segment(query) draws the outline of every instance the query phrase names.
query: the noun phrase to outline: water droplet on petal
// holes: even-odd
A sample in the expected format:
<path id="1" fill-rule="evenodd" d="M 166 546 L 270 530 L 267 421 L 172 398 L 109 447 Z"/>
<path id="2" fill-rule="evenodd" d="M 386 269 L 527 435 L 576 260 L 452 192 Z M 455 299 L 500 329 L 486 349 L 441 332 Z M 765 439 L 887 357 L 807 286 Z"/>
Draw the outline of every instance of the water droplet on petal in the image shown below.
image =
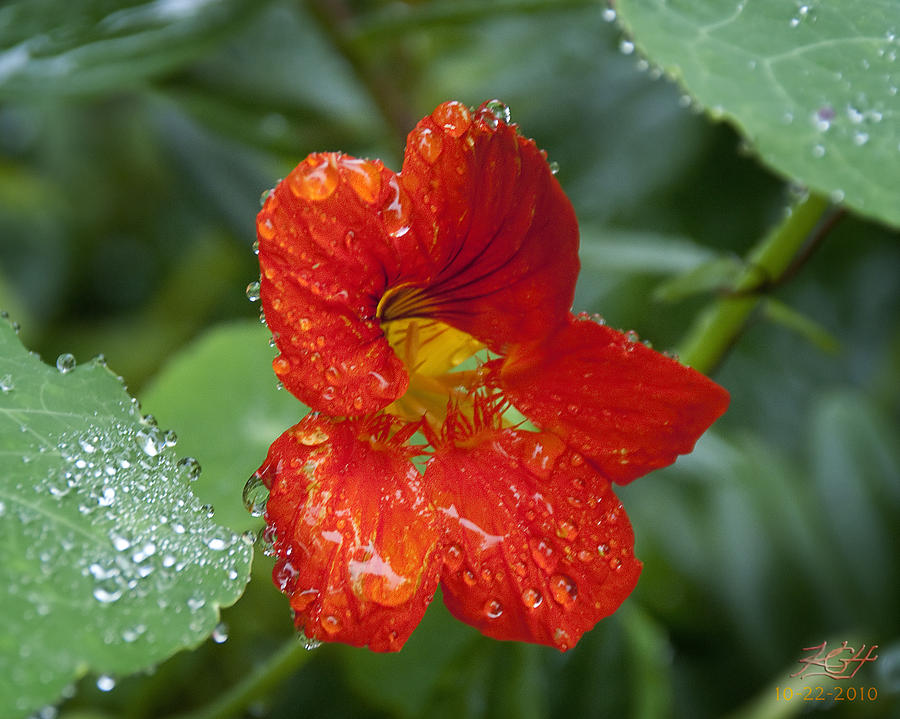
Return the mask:
<path id="1" fill-rule="evenodd" d="M 432 164 L 440 157 L 443 146 L 443 141 L 438 133 L 434 132 L 430 127 L 424 127 L 413 131 L 413 135 L 411 139 L 411 144 L 427 163 Z"/>
<path id="2" fill-rule="evenodd" d="M 320 620 L 320 624 L 324 630 L 331 634 L 338 632 L 342 627 L 341 621 L 336 615 L 327 615 Z"/>
<path id="3" fill-rule="evenodd" d="M 455 572 L 459 570 L 462 564 L 463 558 L 463 553 L 461 548 L 457 544 L 452 544 L 447 548 L 445 556 L 445 562 L 451 572 Z"/>
<path id="4" fill-rule="evenodd" d="M 351 187 L 364 202 L 373 203 L 381 190 L 382 174 L 378 165 L 372 161 L 344 156 L 339 159 L 338 164 L 345 172 L 345 176 Z"/>
<path id="5" fill-rule="evenodd" d="M 432 114 L 432 119 L 447 132 L 451 136 L 457 138 L 464 134 L 471 125 L 471 116 L 467 107 L 462 103 L 458 101 L 450 101 L 442 104 L 435 109 Z"/>
<path id="6" fill-rule="evenodd" d="M 493 128 L 497 128 L 501 123 L 509 125 L 511 121 L 511 114 L 508 106 L 500 100 L 495 99 L 485 103 L 479 115 L 480 119 L 484 120 L 489 127 Z"/>
<path id="7" fill-rule="evenodd" d="M 382 222 L 387 233 L 391 236 L 397 238 L 401 237 L 410 231 L 409 220 L 409 201 L 406 195 L 402 190 L 396 176 L 390 178 L 388 185 L 392 192 L 389 200 L 381 211 Z M 429 141 L 437 144 L 437 151 L 434 155 L 435 160 L 440 153 L 440 137 L 433 133 L 428 128 L 424 128 L 422 132 L 427 132 L 429 137 L 434 139 Z"/>
<path id="8" fill-rule="evenodd" d="M 549 584 L 551 593 L 556 601 L 564 606 L 571 606 L 577 598 L 578 591 L 575 582 L 568 576 L 564 574 L 556 574 L 551 577 Z"/>
<path id="9" fill-rule="evenodd" d="M 64 353 L 59 355 L 56 361 L 56 369 L 62 374 L 67 374 L 76 368 L 76 358 L 70 353 Z"/>
<path id="10" fill-rule="evenodd" d="M 249 283 L 246 287 L 246 295 L 249 301 L 254 302 L 258 301 L 260 298 L 260 281 L 254 281 Z"/>
<path id="11" fill-rule="evenodd" d="M 264 514 L 269 494 L 269 490 L 265 485 L 259 473 L 255 472 L 248 480 L 244 487 L 242 495 L 244 505 L 251 516 L 258 517 Z"/>
<path id="12" fill-rule="evenodd" d="M 484 606 L 484 614 L 490 619 L 495 619 L 500 617 L 503 612 L 503 607 L 500 601 L 496 599 L 488 599 Z"/>
<path id="13" fill-rule="evenodd" d="M 522 594 L 522 600 L 526 607 L 530 609 L 536 609 L 543 603 L 543 597 L 535 588 L 527 588 Z"/>
<path id="14" fill-rule="evenodd" d="M 327 199 L 335 190 L 339 181 L 339 173 L 333 162 L 333 157 L 329 155 L 310 156 L 290 173 L 287 179 L 288 184 L 293 194 L 298 197 L 310 201 L 321 201 Z"/>
<path id="15" fill-rule="evenodd" d="M 260 218 L 257 222 L 257 230 L 259 237 L 265 240 L 270 240 L 274 238 L 276 233 L 276 229 L 270 217 L 266 217 L 264 218 Z M 258 245 L 257 247 L 257 253 L 258 251 Z"/>

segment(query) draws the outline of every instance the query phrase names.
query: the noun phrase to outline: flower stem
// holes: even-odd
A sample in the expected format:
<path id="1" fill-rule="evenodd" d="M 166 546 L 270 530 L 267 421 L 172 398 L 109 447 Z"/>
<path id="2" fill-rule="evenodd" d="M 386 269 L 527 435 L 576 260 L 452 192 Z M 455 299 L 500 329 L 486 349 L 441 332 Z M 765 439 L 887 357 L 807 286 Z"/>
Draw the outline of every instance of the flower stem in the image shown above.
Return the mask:
<path id="1" fill-rule="evenodd" d="M 171 719 L 225 719 L 240 714 L 253 702 L 266 696 L 275 687 L 285 680 L 309 659 L 310 653 L 299 639 L 293 638 L 285 643 L 281 648 L 253 671 L 242 681 L 232 687 L 212 703 L 195 711 L 175 716 Z"/>
<path id="2" fill-rule="evenodd" d="M 742 332 L 755 309 L 759 306 L 766 291 L 794 272 L 796 260 L 806 258 L 805 248 L 812 242 L 817 242 L 824 233 L 813 233 L 818 227 L 830 229 L 833 218 L 824 218 L 830 206 L 828 200 L 811 192 L 792 207 L 786 219 L 751 250 L 746 260 L 746 268 L 738 278 L 729 292 L 716 300 L 699 316 L 678 349 L 678 354 L 682 362 L 707 374 L 715 369 Z"/>

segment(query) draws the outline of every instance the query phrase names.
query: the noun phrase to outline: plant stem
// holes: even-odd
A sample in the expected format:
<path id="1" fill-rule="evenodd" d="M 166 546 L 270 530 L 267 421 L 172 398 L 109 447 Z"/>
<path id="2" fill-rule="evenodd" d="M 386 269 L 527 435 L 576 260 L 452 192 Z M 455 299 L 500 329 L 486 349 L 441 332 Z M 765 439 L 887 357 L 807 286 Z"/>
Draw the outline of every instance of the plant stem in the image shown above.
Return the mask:
<path id="1" fill-rule="evenodd" d="M 299 639 L 294 638 L 286 642 L 284 646 L 274 654 L 263 664 L 259 666 L 242 681 L 224 693 L 214 702 L 195 711 L 177 715 L 170 719 L 224 719 L 240 714 L 254 701 L 264 697 L 275 687 L 285 680 L 309 659 L 310 653 Z"/>
<path id="2" fill-rule="evenodd" d="M 804 249 L 809 242 L 821 239 L 812 233 L 820 226 L 830 228 L 831 222 L 823 219 L 829 207 L 828 201 L 820 195 L 810 193 L 793 207 L 785 220 L 751 250 L 746 261 L 746 268 L 729 293 L 719 298 L 699 316 L 678 349 L 678 354 L 682 362 L 707 374 L 716 368 L 742 332 L 751 316 L 762 300 L 764 292 L 795 269 L 793 262 L 798 256 L 806 258 Z"/>

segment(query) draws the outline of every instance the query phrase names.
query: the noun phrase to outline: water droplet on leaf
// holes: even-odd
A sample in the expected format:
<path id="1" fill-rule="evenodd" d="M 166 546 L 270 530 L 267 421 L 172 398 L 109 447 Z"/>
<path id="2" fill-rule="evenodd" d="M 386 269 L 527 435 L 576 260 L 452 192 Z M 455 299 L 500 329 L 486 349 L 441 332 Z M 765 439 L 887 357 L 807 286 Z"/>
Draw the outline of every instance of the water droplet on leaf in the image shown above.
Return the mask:
<path id="1" fill-rule="evenodd" d="M 76 358 L 70 353 L 64 353 L 59 355 L 56 361 L 56 367 L 59 372 L 63 374 L 67 374 L 76 368 Z"/>

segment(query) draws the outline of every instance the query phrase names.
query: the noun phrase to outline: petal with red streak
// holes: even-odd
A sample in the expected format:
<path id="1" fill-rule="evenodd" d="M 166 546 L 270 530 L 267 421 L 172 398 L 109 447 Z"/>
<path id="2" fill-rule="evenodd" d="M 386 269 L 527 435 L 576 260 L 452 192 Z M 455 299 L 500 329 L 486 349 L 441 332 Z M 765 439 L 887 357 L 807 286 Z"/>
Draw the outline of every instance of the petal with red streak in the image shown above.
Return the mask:
<path id="1" fill-rule="evenodd" d="M 317 153 L 298 165 L 269 195 L 257 219 L 262 303 L 266 320 L 281 353 L 272 365 L 286 388 L 313 409 L 335 415 L 359 415 L 379 410 L 402 395 L 409 383 L 406 370 L 385 339 L 376 316 L 377 303 L 391 283 L 398 282 L 402 271 L 405 277 L 419 278 L 422 253 L 415 247 L 416 235 L 403 223 L 407 221 L 410 207 L 396 175 L 377 161 L 362 160 L 335 153 Z"/>
<path id="2" fill-rule="evenodd" d="M 555 433 L 580 452 L 611 480 L 624 484 L 653 470 L 673 463 L 678 455 L 691 452 L 697 439 L 726 409 L 730 398 L 726 390 L 703 375 L 610 328 L 581 317 L 539 343 L 515 347 L 505 359 L 492 362 L 492 379 L 517 409 L 543 429 Z"/>
<path id="3" fill-rule="evenodd" d="M 424 248 L 434 268 L 425 285 L 418 286 L 427 314 L 465 331 L 498 352 L 510 343 L 534 339 L 566 320 L 571 305 L 578 268 L 578 229 L 574 211 L 538 147 L 484 106 L 473 114 L 459 102 L 446 102 L 417 124 L 408 137 L 401 181 L 413 203 L 420 225 L 433 228 Z"/>
<path id="4" fill-rule="evenodd" d="M 633 533 L 624 509 L 611 490 L 610 484 L 555 435 L 508 429 L 482 430 L 469 440 L 440 447 L 428 466 L 425 476 L 447 529 L 441 583 L 445 603 L 453 615 L 492 638 L 533 642 L 568 650 L 601 619 L 616 610 L 636 585 L 642 564 L 633 556 Z"/>
<path id="5" fill-rule="evenodd" d="M 409 458 L 417 451 L 403 444 L 410 433 L 407 429 L 388 437 L 400 425 L 382 417 L 379 424 L 358 420 L 334 421 L 321 416 L 309 415 L 274 442 L 258 475 L 270 491 L 265 516 L 269 533 L 274 535 L 274 582 L 289 597 L 297 628 L 311 639 L 342 642 L 379 651 L 398 651 L 421 619 L 434 594 L 438 579 L 438 525 L 432 505 L 425 499 L 421 477 Z"/>

